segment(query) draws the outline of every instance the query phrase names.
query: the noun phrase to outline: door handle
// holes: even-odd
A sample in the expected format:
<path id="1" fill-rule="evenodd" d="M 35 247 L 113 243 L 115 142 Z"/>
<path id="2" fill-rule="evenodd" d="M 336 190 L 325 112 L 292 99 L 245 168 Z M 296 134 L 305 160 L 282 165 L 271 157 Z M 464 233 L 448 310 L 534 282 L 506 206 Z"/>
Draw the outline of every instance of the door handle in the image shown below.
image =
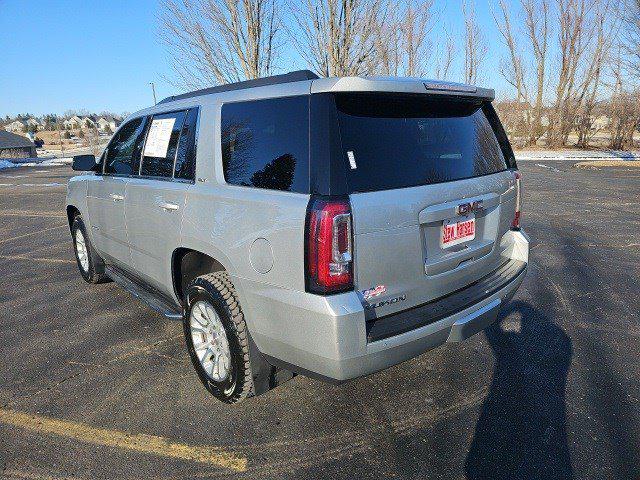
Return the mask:
<path id="1" fill-rule="evenodd" d="M 124 195 L 114 194 L 113 193 L 108 196 L 115 201 L 120 201 L 124 200 Z"/>
<path id="2" fill-rule="evenodd" d="M 178 205 L 173 203 L 162 201 L 158 202 L 159 207 L 167 211 L 175 211 L 179 209 Z"/>

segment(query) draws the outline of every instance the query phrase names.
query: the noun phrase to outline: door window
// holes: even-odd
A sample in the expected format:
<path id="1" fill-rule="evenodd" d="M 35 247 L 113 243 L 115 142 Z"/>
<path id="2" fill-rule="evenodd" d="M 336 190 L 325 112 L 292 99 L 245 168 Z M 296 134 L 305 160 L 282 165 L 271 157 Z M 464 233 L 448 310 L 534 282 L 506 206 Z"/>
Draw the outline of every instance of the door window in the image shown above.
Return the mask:
<path id="1" fill-rule="evenodd" d="M 172 178 L 180 136 L 187 111 L 181 111 L 163 114 L 154 115 L 151 122 L 144 147 L 142 163 L 140 174 L 144 176 Z"/>
<path id="2" fill-rule="evenodd" d="M 127 122 L 116 134 L 108 146 L 106 151 L 104 173 L 111 174 L 131 175 L 138 172 L 138 161 L 146 124 L 146 117 L 140 117 Z"/>
<path id="3" fill-rule="evenodd" d="M 186 116 L 180 137 L 175 165 L 175 173 L 173 177 L 188 180 L 194 180 L 195 176 L 195 167 L 196 147 L 195 142 L 198 114 L 198 107 L 189 110 Z"/>

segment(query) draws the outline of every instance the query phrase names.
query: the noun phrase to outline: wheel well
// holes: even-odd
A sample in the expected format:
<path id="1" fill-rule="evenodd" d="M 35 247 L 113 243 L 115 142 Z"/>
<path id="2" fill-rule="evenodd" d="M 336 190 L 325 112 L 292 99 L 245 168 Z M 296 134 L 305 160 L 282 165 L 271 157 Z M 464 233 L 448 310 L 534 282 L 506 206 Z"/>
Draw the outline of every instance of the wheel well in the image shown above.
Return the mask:
<path id="1" fill-rule="evenodd" d="M 184 248 L 180 248 L 174 251 L 172 261 L 172 274 L 174 291 L 181 301 L 184 297 L 185 289 L 194 278 L 209 273 L 226 270 L 220 262 L 210 256 L 198 251 Z"/>
<path id="2" fill-rule="evenodd" d="M 80 211 L 74 206 L 70 205 L 66 208 L 68 220 L 70 230 L 71 230 L 75 217 L 80 215 Z"/>

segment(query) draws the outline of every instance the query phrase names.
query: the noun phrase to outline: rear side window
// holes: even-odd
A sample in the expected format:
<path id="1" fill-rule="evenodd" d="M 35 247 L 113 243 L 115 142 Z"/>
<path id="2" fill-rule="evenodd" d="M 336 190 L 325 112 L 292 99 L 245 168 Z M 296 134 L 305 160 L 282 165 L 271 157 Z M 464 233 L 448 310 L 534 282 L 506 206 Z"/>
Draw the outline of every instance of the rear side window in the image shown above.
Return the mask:
<path id="1" fill-rule="evenodd" d="M 227 104 L 222 106 L 221 138 L 224 176 L 228 184 L 303 193 L 309 193 L 309 96 L 298 96 Z"/>
<path id="2" fill-rule="evenodd" d="M 186 114 L 186 111 L 176 112 L 154 115 L 151 122 L 145 143 L 141 169 L 139 174 L 143 176 L 162 177 L 172 177 L 180 135 Z"/>
<path id="3" fill-rule="evenodd" d="M 345 165 L 347 185 L 350 192 L 361 192 L 400 188 L 458 180 L 496 173 L 508 169 L 502 150 L 482 104 L 478 102 L 443 100 L 403 95 L 336 94 L 336 103 L 343 158 Z"/>
<path id="4" fill-rule="evenodd" d="M 138 172 L 138 160 L 140 156 L 146 123 L 146 117 L 141 117 L 130 121 L 121 127 L 107 147 L 105 160 L 104 173 L 111 174 L 115 174 L 130 175 Z"/>

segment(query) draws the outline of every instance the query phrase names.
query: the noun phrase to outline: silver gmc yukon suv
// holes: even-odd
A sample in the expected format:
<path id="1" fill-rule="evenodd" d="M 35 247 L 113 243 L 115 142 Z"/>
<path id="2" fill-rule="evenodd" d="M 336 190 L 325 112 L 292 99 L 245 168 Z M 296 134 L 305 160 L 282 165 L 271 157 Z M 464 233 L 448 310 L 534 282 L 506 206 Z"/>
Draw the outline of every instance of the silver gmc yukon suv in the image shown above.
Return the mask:
<path id="1" fill-rule="evenodd" d="M 528 262 L 529 240 L 520 228 L 520 178 L 511 148 L 492 104 L 494 91 L 473 86 L 415 79 L 369 77 L 319 78 L 309 71 L 298 72 L 210 88 L 168 98 L 153 107 L 132 114 L 119 128 L 100 157 L 74 156 L 73 169 L 86 172 L 69 180 L 67 212 L 80 273 L 89 284 L 112 280 L 165 315 L 182 321 L 188 351 L 201 382 L 217 398 L 229 404 L 262 393 L 298 373 L 336 383 L 382 370 L 447 342 L 460 342 L 490 325 L 524 279 Z"/>

